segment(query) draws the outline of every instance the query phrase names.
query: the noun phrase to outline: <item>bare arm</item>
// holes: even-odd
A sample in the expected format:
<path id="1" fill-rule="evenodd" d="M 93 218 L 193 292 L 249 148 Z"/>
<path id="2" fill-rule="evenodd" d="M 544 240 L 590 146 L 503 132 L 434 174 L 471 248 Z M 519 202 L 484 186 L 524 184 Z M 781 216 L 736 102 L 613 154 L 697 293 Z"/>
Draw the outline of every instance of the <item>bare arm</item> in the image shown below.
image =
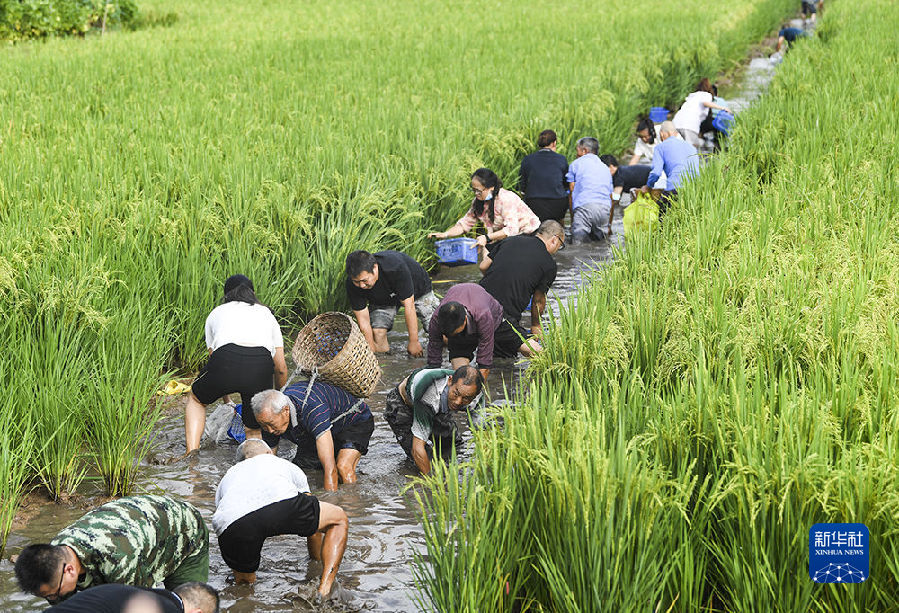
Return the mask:
<path id="1" fill-rule="evenodd" d="M 324 489 L 327 491 L 337 491 L 338 479 L 338 472 L 335 459 L 333 440 L 330 430 L 317 438 L 315 443 L 318 457 L 324 472 Z"/>
<path id="2" fill-rule="evenodd" d="M 635 153 L 630 160 L 628 164 L 629 165 L 634 165 L 639 163 L 641 159 L 641 157 L 639 154 Z"/>
<path id="3" fill-rule="evenodd" d="M 369 346 L 373 352 L 376 350 L 373 335 L 368 307 L 358 311 L 354 310 L 354 314 L 357 320 L 360 330 L 363 334 Z"/>
<path id="4" fill-rule="evenodd" d="M 573 194 L 575 183 L 573 182 L 569 182 L 569 196 L 568 194 L 569 202 L 569 212 L 573 220 Z"/>
<path id="5" fill-rule="evenodd" d="M 488 254 L 486 248 L 483 252 L 483 257 L 479 265 L 479 271 L 484 275 L 491 265 L 492 264 L 492 260 Z"/>
<path id="6" fill-rule="evenodd" d="M 413 437 L 412 446 L 412 453 L 414 462 L 422 474 L 426 475 L 430 473 L 430 463 L 425 446 L 425 441 L 416 437 Z"/>
<path id="7" fill-rule="evenodd" d="M 430 233 L 428 238 L 434 238 L 443 239 L 457 237 L 462 235 L 465 231 L 459 222 L 458 222 L 443 232 Z"/>
<path id="8" fill-rule="evenodd" d="M 546 294 L 537 290 L 533 296 L 531 310 L 531 333 L 538 334 L 542 329 L 542 323 L 541 319 L 546 305 Z"/>
<path id="9" fill-rule="evenodd" d="M 703 102 L 702 104 L 709 108 L 720 110 L 728 113 L 733 114 L 729 108 L 717 104 L 713 102 Z"/>
<path id="10" fill-rule="evenodd" d="M 421 357 L 423 354 L 423 349 L 419 341 L 418 334 L 418 320 L 415 305 L 415 298 L 414 295 L 402 301 L 404 312 L 405 321 L 407 326 L 409 337 L 407 347 L 407 352 L 414 357 Z"/>

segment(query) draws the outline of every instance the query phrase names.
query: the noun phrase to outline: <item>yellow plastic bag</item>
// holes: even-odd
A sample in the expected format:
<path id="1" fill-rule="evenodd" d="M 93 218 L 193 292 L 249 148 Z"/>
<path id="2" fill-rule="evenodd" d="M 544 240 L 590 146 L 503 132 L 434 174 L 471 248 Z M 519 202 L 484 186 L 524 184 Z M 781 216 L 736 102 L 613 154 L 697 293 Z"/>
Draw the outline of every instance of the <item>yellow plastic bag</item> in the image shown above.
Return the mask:
<path id="1" fill-rule="evenodd" d="M 658 227 L 659 223 L 659 209 L 658 204 L 647 195 L 639 195 L 625 210 L 623 217 L 623 224 L 625 235 L 626 236 L 636 231 L 643 231 L 652 230 Z"/>
<path id="2" fill-rule="evenodd" d="M 190 391 L 191 387 L 176 380 L 171 380 L 164 386 L 163 390 L 157 391 L 157 395 L 178 395 Z"/>

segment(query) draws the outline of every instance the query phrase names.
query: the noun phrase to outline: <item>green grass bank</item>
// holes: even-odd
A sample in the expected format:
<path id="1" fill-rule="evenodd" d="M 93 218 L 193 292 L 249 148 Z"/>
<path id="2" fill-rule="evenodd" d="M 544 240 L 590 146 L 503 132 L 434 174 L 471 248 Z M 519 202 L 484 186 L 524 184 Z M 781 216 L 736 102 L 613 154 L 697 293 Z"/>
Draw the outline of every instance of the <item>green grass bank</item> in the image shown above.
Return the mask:
<path id="1" fill-rule="evenodd" d="M 532 363 L 525 401 L 503 412 L 505 428 L 479 432 L 469 464 L 442 466 L 420 494 L 429 556 L 416 567 L 425 604 L 439 610 L 832 612 L 888 611 L 899 603 L 899 437 L 899 276 L 899 169 L 895 162 L 899 108 L 899 14 L 887 0 L 828 2 L 817 39 L 797 45 L 782 65 L 767 95 L 741 117 L 727 151 L 713 160 L 682 194 L 660 234 L 630 241 L 618 260 L 595 277 L 548 332 L 547 350 Z M 871 529 L 870 579 L 857 585 L 818 585 L 808 577 L 808 530 L 816 522 L 863 522 Z"/>
<path id="2" fill-rule="evenodd" d="M 612 152 L 626 146 L 635 115 L 653 104 L 676 102 L 699 77 L 733 65 L 794 6 L 792 0 L 734 1 L 724 11 L 711 1 L 612 3 L 600 9 L 592 2 L 353 2 L 263 3 L 157 0 L 140 3 L 142 13 L 179 16 L 173 27 L 107 34 L 104 38 L 56 39 L 17 45 L 0 52 L 0 221 L 0 338 L 7 350 L 0 359 L 5 404 L 0 429 L 0 533 L 4 534 L 24 489 L 39 482 L 55 496 L 74 491 L 88 470 L 99 474 L 111 494 L 129 491 L 157 414 L 151 398 L 170 369 L 195 369 L 204 358 L 203 321 L 220 296 L 222 280 L 235 271 L 248 274 L 284 323 L 343 304 L 341 277 L 345 254 L 356 248 L 401 248 L 418 258 L 429 258 L 428 229 L 446 227 L 468 205 L 467 177 L 474 168 L 488 164 L 513 185 L 518 163 L 541 129 L 551 126 L 561 135 L 566 154 L 577 137 L 592 133 Z M 658 38 L 645 32 L 649 16 L 666 27 Z"/>

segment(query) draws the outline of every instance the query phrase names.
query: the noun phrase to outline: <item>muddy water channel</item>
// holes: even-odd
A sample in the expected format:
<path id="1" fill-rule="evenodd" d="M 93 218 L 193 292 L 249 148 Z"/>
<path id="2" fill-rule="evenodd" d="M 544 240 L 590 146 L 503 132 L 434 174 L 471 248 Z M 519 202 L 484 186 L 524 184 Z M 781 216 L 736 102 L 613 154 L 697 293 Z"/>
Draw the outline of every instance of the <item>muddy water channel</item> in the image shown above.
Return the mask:
<path id="1" fill-rule="evenodd" d="M 414 554 L 424 552 L 423 534 L 412 495 L 402 493 L 416 472 L 413 464 L 406 459 L 383 418 L 386 395 L 410 371 L 424 364 L 424 359 L 409 358 L 405 351 L 406 332 L 401 315 L 389 337 L 392 352 L 380 358 L 384 383 L 368 401 L 377 420 L 368 455 L 360 461 L 358 484 L 341 485 L 337 493 L 323 493 L 321 471 L 308 473 L 311 488 L 321 499 L 344 507 L 350 519 L 350 537 L 339 575 L 340 601 L 330 606 L 312 604 L 321 566 L 309 560 L 303 540 L 292 535 L 267 540 L 256 585 L 236 586 L 229 581 L 230 572 L 222 559 L 213 533 L 210 546 L 210 583 L 221 591 L 224 612 L 274 611 L 418 611 L 411 567 Z M 216 486 L 232 463 L 236 444 L 205 442 L 198 457 L 166 464 L 184 451 L 182 411 L 173 407 L 159 423 L 155 447 L 142 470 L 138 492 L 173 494 L 198 506 L 211 526 Z M 30 542 L 47 542 L 56 532 L 100 502 L 87 490 L 82 504 L 32 504 L 34 515 L 10 535 L 6 558 L 0 562 L 0 612 L 38 611 L 46 607 L 45 601 L 18 592 L 9 556 Z M 576 293 L 584 274 L 610 260 L 614 254 L 609 242 L 574 247 L 570 246 L 556 255 L 559 272 L 549 298 L 548 311 L 557 312 L 559 303 Z M 737 84 L 724 93 L 737 113 L 765 90 L 776 65 L 766 57 L 754 57 L 745 68 Z M 503 400 L 504 389 L 512 389 L 525 365 L 508 360 L 496 361 L 490 377 L 491 400 Z M 452 283 L 479 280 L 480 274 L 475 266 L 442 269 L 433 281 L 436 292 L 443 293 Z M 618 208 L 613 223 L 613 244 L 623 245 L 622 211 Z M 289 459 L 293 457 L 294 445 L 284 442 L 278 454 Z M 463 458 L 471 449 L 466 423 L 461 424 L 464 434 Z M 527 328 L 529 314 L 523 318 Z M 90 480 L 84 489 L 92 489 Z"/>

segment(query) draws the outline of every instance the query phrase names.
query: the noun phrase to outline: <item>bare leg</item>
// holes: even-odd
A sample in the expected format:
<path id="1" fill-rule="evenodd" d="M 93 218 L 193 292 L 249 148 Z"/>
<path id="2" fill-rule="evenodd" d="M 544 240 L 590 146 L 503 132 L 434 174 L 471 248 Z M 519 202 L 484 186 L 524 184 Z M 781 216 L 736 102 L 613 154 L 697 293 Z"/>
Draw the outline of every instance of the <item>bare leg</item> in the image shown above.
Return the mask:
<path id="1" fill-rule="evenodd" d="M 234 571 L 235 583 L 238 584 L 252 584 L 256 582 L 256 572 L 248 573 L 243 573 L 238 571 Z"/>
<path id="2" fill-rule="evenodd" d="M 185 410 L 185 425 L 186 451 L 189 453 L 199 447 L 202 435 L 205 425 L 206 413 L 205 406 L 190 392 Z"/>
<path id="3" fill-rule="evenodd" d="M 324 502 L 320 502 L 320 510 L 319 531 L 323 536 L 321 551 L 321 556 L 323 563 L 322 576 L 318 592 L 324 597 L 329 596 L 333 586 L 336 575 L 346 547 L 348 531 L 348 520 L 345 512 L 340 507 Z"/>
<path id="4" fill-rule="evenodd" d="M 385 353 L 389 351 L 389 344 L 387 340 L 387 330 L 383 328 L 373 328 L 372 331 L 373 335 L 374 347 L 375 347 L 374 351 L 378 353 Z"/>
<path id="5" fill-rule="evenodd" d="M 318 532 L 307 538 L 307 549 L 311 559 L 318 561 L 321 561 L 322 557 L 322 552 L 323 536 L 321 532 Z"/>
<path id="6" fill-rule="evenodd" d="M 355 449 L 342 449 L 338 452 L 337 459 L 337 468 L 341 483 L 357 483 L 356 468 L 361 457 L 361 453 Z"/>

